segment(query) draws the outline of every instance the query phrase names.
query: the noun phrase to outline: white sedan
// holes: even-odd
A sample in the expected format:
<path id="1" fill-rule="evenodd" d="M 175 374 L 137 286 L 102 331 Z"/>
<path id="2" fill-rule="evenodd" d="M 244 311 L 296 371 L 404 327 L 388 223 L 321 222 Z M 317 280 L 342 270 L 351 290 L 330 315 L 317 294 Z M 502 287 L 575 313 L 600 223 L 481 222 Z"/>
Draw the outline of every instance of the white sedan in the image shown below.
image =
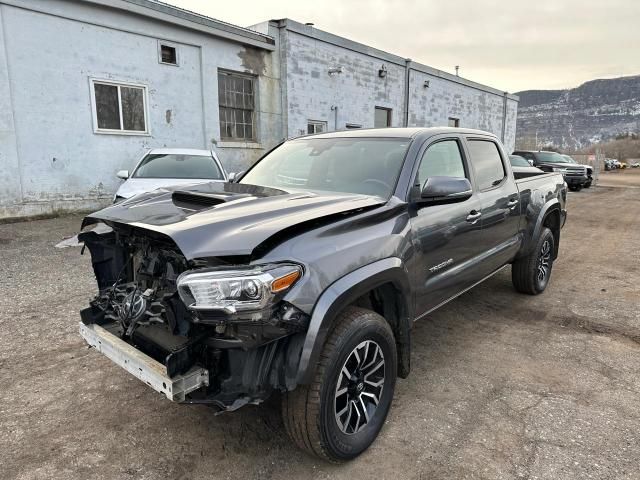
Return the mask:
<path id="1" fill-rule="evenodd" d="M 125 181 L 118 189 L 114 197 L 114 203 L 127 199 L 135 195 L 164 187 L 179 185 L 185 185 L 212 181 L 217 182 L 227 182 L 229 178 L 215 152 L 207 150 L 166 148 L 148 150 L 132 171 L 122 170 L 118 172 L 117 176 Z"/>

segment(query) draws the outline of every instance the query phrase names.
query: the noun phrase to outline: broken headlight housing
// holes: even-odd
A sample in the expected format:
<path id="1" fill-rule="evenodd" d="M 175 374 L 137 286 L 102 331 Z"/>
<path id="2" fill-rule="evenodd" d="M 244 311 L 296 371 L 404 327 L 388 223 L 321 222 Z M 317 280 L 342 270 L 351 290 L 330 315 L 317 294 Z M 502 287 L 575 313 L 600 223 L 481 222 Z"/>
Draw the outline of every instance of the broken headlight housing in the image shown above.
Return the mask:
<path id="1" fill-rule="evenodd" d="M 221 270 L 217 269 L 193 270 L 182 273 L 177 280 L 178 293 L 186 307 L 191 310 L 201 310 L 220 311 L 231 314 L 244 311 L 255 311 L 263 309 L 274 301 L 278 295 L 290 288 L 302 276 L 302 269 L 299 265 L 291 264 L 274 264 L 270 265 L 255 265 L 232 270 Z"/>

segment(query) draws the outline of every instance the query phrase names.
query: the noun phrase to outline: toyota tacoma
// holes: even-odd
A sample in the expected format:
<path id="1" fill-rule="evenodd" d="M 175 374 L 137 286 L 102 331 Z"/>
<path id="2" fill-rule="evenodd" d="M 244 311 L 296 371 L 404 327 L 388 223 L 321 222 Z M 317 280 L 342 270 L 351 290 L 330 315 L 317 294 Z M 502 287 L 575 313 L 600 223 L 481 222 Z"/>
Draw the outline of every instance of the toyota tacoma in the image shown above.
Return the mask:
<path id="1" fill-rule="evenodd" d="M 546 173 L 515 180 L 506 150 L 492 133 L 456 128 L 407 128 L 333 132 L 293 139 L 277 146 L 234 182 L 179 186 L 143 193 L 85 217 L 79 238 L 90 253 L 99 292 L 81 312 L 80 332 L 88 344 L 172 401 L 212 405 L 220 412 L 260 403 L 279 391 L 285 428 L 297 446 L 330 461 L 339 462 L 356 457 L 375 440 L 389 411 L 397 378 L 410 374 L 412 324 L 509 265 L 515 290 L 533 295 L 543 292 L 548 284 L 566 216 L 566 191 L 562 174 Z"/>

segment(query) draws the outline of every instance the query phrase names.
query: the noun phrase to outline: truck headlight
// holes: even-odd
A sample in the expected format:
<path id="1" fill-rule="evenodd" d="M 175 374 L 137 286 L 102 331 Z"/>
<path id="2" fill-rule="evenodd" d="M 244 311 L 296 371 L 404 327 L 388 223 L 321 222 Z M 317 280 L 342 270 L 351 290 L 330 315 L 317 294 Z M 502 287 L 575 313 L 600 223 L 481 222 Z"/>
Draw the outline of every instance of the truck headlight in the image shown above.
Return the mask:
<path id="1" fill-rule="evenodd" d="M 183 302 L 191 310 L 220 310 L 231 314 L 240 311 L 261 310 L 274 301 L 277 295 L 282 293 L 291 287 L 303 274 L 300 265 L 286 264 L 251 266 L 234 270 L 200 270 L 183 272 L 177 279 L 178 292 Z"/>

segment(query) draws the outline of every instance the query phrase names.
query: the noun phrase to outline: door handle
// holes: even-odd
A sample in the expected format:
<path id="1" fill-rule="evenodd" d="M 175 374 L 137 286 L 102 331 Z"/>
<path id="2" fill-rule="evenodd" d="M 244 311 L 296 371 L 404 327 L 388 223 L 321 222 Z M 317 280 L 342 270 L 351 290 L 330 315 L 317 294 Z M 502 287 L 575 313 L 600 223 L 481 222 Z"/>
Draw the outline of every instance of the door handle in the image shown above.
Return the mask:
<path id="1" fill-rule="evenodd" d="M 474 210 L 472 210 L 468 215 L 466 218 L 466 221 L 475 224 L 482 214 L 481 212 Z"/>
<path id="2" fill-rule="evenodd" d="M 517 205 L 518 205 L 519 201 L 518 199 L 512 199 L 514 200 L 510 200 L 507 204 L 508 207 L 513 210 Z"/>

